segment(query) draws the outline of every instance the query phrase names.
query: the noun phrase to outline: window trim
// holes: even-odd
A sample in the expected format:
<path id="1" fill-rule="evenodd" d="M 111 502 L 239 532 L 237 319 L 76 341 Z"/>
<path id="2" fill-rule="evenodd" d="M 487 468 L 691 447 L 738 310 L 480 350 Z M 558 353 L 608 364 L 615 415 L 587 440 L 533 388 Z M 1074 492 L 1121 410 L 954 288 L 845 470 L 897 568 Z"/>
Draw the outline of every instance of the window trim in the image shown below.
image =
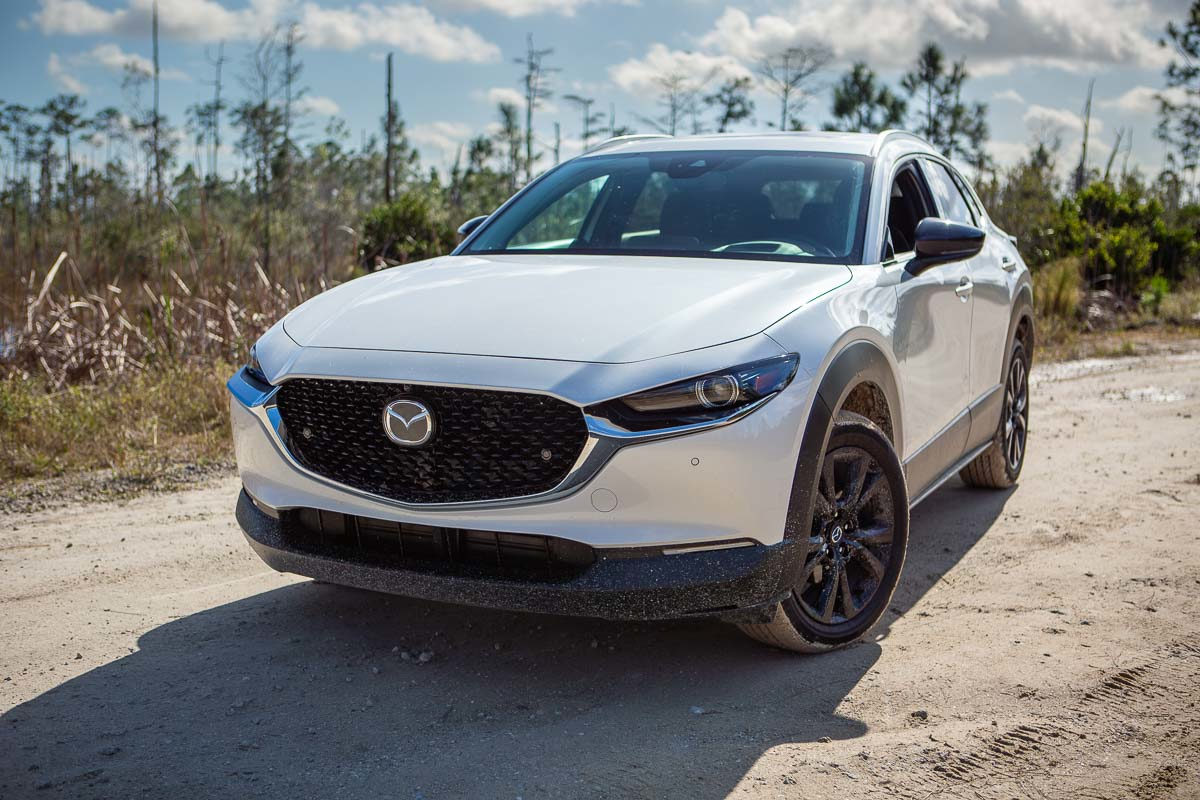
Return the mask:
<path id="1" fill-rule="evenodd" d="M 884 189 L 886 203 L 883 208 L 882 223 L 882 233 L 879 256 L 881 264 L 890 264 L 908 260 L 910 255 L 915 256 L 915 250 L 895 251 L 889 259 L 886 253 L 887 245 L 890 240 L 890 230 L 888 222 L 892 200 L 892 187 L 904 171 L 911 171 L 916 176 L 918 189 L 927 215 L 930 209 L 937 210 L 937 204 L 928 185 L 928 181 L 923 172 L 923 165 L 918 163 L 925 154 L 917 153 L 900 157 L 894 162 L 891 176 Z"/>
<path id="2" fill-rule="evenodd" d="M 961 184 L 961 177 L 950 163 L 944 159 L 927 156 L 922 159 L 922 169 L 932 171 L 936 165 L 944 168 L 952 186 L 959 194 L 968 212 L 972 225 L 980 227 L 980 219 L 974 203 L 963 191 Z M 952 222 L 959 222 L 947 216 L 947 209 L 939 208 L 938 199 L 934 194 L 934 204 L 940 213 L 938 218 Z M 931 179 L 928 174 L 925 179 L 931 183 Z"/>

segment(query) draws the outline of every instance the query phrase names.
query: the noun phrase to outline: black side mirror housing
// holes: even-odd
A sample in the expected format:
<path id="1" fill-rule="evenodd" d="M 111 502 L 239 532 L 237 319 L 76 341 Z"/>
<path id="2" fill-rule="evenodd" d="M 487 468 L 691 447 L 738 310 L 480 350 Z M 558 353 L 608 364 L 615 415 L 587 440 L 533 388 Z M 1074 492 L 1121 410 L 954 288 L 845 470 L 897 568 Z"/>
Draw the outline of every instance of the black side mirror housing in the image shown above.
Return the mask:
<path id="1" fill-rule="evenodd" d="M 986 235 L 984 231 L 974 226 L 937 218 L 928 217 L 921 220 L 916 227 L 914 249 L 917 256 L 906 266 L 909 272 L 916 275 L 934 266 L 968 259 L 978 254 L 982 249 Z"/>
<path id="2" fill-rule="evenodd" d="M 486 215 L 482 215 L 470 219 L 460 225 L 457 230 L 457 233 L 464 238 L 469 235 L 483 222 L 489 217 Z"/>

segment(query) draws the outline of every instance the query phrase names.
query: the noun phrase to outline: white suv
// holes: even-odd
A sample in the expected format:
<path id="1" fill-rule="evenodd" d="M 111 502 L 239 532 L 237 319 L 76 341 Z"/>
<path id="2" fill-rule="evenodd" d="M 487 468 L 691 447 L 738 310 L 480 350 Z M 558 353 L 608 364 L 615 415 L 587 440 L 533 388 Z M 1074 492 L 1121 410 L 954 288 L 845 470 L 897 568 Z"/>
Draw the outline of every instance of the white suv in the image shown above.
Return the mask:
<path id="1" fill-rule="evenodd" d="M 970 186 L 947 160 L 915 136 L 892 131 L 881 135 L 806 133 L 615 139 L 542 175 L 493 214 L 467 222 L 455 253 L 350 281 L 299 306 L 257 341 L 249 364 L 229 381 L 236 450 L 244 488 L 236 513 L 253 549 L 272 567 L 330 582 L 419 597 L 514 609 L 626 619 L 718 616 L 771 644 L 801 652 L 833 648 L 862 636 L 882 615 L 900 576 L 908 535 L 909 509 L 956 472 L 975 486 L 1007 487 L 1017 479 L 1025 451 L 1033 328 L 1029 274 L 1012 240 L 992 223 Z"/>

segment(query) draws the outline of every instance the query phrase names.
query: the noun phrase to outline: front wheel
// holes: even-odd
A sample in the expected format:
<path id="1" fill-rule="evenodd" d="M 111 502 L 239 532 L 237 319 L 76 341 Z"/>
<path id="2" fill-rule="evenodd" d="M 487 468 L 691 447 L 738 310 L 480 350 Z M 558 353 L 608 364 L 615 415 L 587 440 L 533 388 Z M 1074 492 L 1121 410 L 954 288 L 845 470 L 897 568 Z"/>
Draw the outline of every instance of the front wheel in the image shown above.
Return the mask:
<path id="1" fill-rule="evenodd" d="M 836 419 L 823 460 L 814 503 L 806 561 L 791 594 L 774 608 L 771 622 L 739 625 L 746 634 L 769 645 L 798 652 L 821 652 L 843 646 L 864 636 L 886 611 L 902 570 L 906 550 L 909 522 L 907 488 L 901 464 L 889 440 L 877 426 L 858 414 L 842 413 Z"/>

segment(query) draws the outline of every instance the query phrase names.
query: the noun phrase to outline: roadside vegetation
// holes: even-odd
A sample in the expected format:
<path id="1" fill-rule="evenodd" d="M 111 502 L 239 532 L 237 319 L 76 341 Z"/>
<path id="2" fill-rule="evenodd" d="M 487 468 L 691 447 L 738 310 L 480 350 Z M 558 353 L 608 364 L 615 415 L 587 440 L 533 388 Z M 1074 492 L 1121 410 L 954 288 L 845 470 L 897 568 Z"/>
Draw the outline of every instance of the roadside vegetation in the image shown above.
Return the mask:
<path id="1" fill-rule="evenodd" d="M 127 106 L 90 113 L 81 97 L 61 94 L 37 109 L 0 102 L 0 483 L 98 469 L 147 476 L 177 463 L 222 463 L 230 458 L 223 381 L 258 335 L 290 308 L 338 282 L 446 252 L 454 246 L 458 223 L 493 210 L 516 189 L 559 160 L 560 143 L 540 141 L 533 131 L 553 93 L 553 50 L 529 45 L 519 61 L 523 104 L 500 103 L 493 132 L 463 142 L 450 169 L 426 168 L 411 145 L 390 87 L 378 134 L 353 145 L 348 127 L 334 118 L 318 133 L 302 125 L 303 73 L 299 31 L 294 25 L 270 32 L 240 63 L 215 53 L 212 96 L 196 99 L 182 128 L 173 126 L 146 97 L 157 97 L 158 69 L 129 64 L 124 82 Z M 598 98 L 560 94 L 561 106 L 579 114 L 561 121 L 587 144 L 631 132 L 692 133 L 769 127 L 862 130 L 907 126 L 962 163 L 997 222 L 1015 237 L 1034 273 L 1041 343 L 1061 354 L 1086 352 L 1090 340 L 1119 353 L 1122 331 L 1132 331 L 1133 353 L 1157 331 L 1197 330 L 1200 318 L 1200 1 L 1164 37 L 1175 55 L 1165 74 L 1157 134 L 1171 153 L 1159 174 L 1147 175 L 1127 164 L 1131 133 L 1122 130 L 1104 160 L 1064 163 L 1060 131 L 1039 130 L 1020 163 L 1000 170 L 988 156 L 987 105 L 960 101 L 971 72 L 929 44 L 896 87 L 886 86 L 867 63 L 855 63 L 842 76 L 829 75 L 830 51 L 798 46 L 766 56 L 743 76 L 662 74 L 656 115 L 619 117 Z M 834 86 L 827 115 L 809 107 L 815 89 L 828 81 Z M 758 86 L 779 105 L 756 110 L 751 91 Z M 224 164 L 230 142 L 238 156 L 236 165 Z M 227 85 L 234 70 L 241 97 Z"/>

